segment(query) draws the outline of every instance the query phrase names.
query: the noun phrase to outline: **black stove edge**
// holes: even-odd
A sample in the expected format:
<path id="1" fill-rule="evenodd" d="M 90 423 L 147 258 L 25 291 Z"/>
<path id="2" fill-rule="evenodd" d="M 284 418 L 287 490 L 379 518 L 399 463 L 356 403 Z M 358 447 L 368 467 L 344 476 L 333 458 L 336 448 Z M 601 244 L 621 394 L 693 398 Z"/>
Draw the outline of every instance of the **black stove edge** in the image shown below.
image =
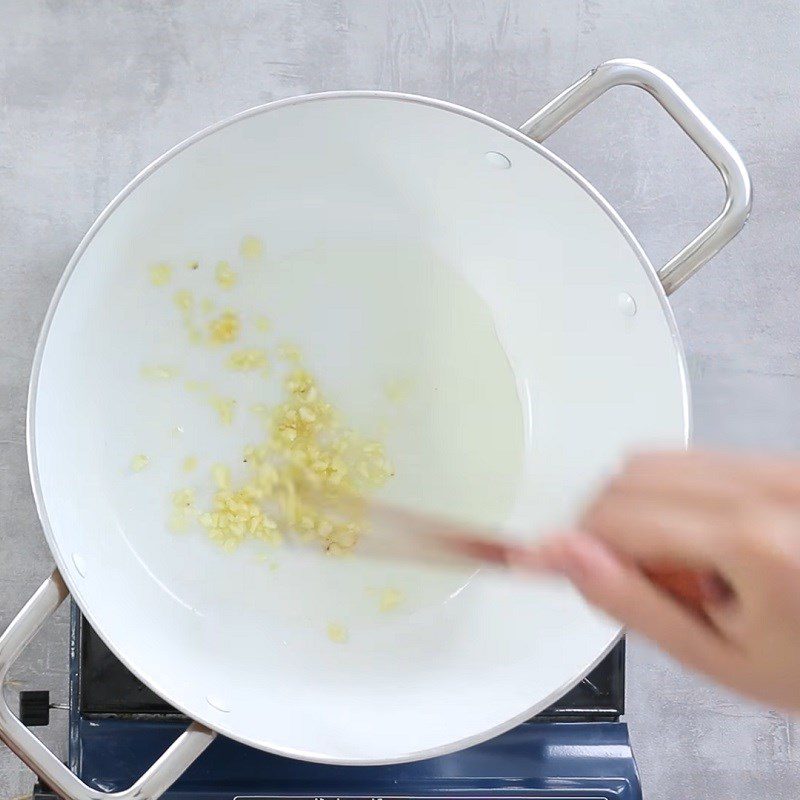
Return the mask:
<path id="1" fill-rule="evenodd" d="M 75 733 L 73 722 L 79 718 L 139 718 L 143 720 L 182 718 L 162 700 L 145 687 L 117 661 L 81 615 L 77 605 L 72 602 L 70 649 L 71 672 L 70 676 L 71 736 Z M 623 638 L 586 678 L 558 701 L 531 721 L 539 722 L 615 722 L 624 714 L 625 652 L 625 641 Z M 121 709 L 121 704 L 108 703 L 103 694 L 93 691 L 99 682 L 89 677 L 102 678 L 103 669 L 109 669 L 114 682 L 113 691 L 121 690 L 133 698 L 139 710 Z M 33 787 L 32 800 L 59 800 L 48 788 L 38 783 Z M 70 762 L 73 769 L 77 766 L 73 762 L 73 742 L 70 742 L 71 755 Z M 101 675 L 95 674 L 99 668 Z"/>
<path id="2" fill-rule="evenodd" d="M 73 602 L 72 613 L 72 642 L 71 663 L 81 665 L 78 674 L 73 675 L 74 685 L 71 697 L 83 717 L 133 716 L 137 717 L 174 716 L 177 712 L 136 678 L 121 664 L 87 623 Z M 625 653 L 625 641 L 623 638 L 589 675 L 546 710 L 535 717 L 535 721 L 617 721 L 624 713 Z"/>

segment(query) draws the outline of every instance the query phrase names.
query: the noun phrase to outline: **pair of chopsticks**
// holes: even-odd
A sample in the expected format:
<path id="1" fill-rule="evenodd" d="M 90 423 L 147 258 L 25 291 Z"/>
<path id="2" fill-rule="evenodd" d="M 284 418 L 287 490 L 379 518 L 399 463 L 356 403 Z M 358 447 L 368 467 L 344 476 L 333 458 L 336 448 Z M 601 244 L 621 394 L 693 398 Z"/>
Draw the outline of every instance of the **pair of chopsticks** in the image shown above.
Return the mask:
<path id="1" fill-rule="evenodd" d="M 475 569 L 481 567 L 513 570 L 517 573 L 535 575 L 547 572 L 546 565 L 539 563 L 533 550 L 520 544 L 498 540 L 494 532 L 448 520 L 429 514 L 372 501 L 361 509 L 369 520 L 369 533 L 361 538 L 358 545 L 358 554 L 395 561 L 413 562 L 426 565 Z M 641 565 L 642 572 L 656 585 L 686 607 L 702 615 L 706 603 L 717 601 L 731 592 L 721 578 L 708 572 L 670 564 Z"/>

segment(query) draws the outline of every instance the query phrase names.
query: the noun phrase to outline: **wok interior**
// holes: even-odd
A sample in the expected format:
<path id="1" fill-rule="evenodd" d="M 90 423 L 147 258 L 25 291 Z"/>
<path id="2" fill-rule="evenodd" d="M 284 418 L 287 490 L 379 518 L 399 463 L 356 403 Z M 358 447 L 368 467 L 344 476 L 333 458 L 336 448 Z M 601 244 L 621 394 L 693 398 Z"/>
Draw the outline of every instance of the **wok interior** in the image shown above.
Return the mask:
<path id="1" fill-rule="evenodd" d="M 448 365 L 459 388 L 427 419 L 451 424 L 445 435 L 409 427 L 401 455 L 394 498 L 536 535 L 554 524 L 564 524 L 604 472 L 631 446 L 684 443 L 686 414 L 681 357 L 664 306 L 634 248 L 599 204 L 567 173 L 525 144 L 493 126 L 441 108 L 386 98 L 349 97 L 292 104 L 241 119 L 184 149 L 137 185 L 99 228 L 68 279 L 48 331 L 36 390 L 33 451 L 48 539 L 82 610 L 119 657 L 156 691 L 193 717 L 256 746 L 316 760 L 386 762 L 453 748 L 509 725 L 552 701 L 595 663 L 619 632 L 561 584 L 363 564 L 360 560 L 333 563 L 300 551 L 283 554 L 280 572 L 269 577 L 249 550 L 225 555 L 198 533 L 175 536 L 165 531 L 165 497 L 180 484 L 175 465 L 187 451 L 215 460 L 237 459 L 245 429 L 233 435 L 209 423 L 208 412 L 171 391 L 141 385 L 141 363 L 170 360 L 205 368 L 168 316 L 169 300 L 157 297 L 145 280 L 148 263 L 214 262 L 231 254 L 244 233 L 262 237 L 271 263 L 284 265 L 279 284 L 251 284 L 234 297 L 238 307 L 272 303 L 270 311 L 316 361 L 333 393 L 356 420 L 369 418 L 374 380 L 390 378 L 394 364 Z M 484 310 L 505 356 L 500 360 L 459 336 L 462 306 L 475 302 Z M 410 596 L 404 613 L 378 618 L 366 608 L 364 585 L 404 582 Z M 324 637 L 325 616 L 345 610 L 353 617 L 349 643 L 335 646 Z M 126 467 L 133 452 L 152 453 L 152 469 L 134 484 Z M 416 278 L 434 270 L 442 279 L 415 294 Z M 621 293 L 632 296 L 638 313 L 627 316 Z M 488 152 L 505 154 L 512 166 L 503 170 Z M 350 290 L 366 284 L 372 291 L 355 298 Z"/>

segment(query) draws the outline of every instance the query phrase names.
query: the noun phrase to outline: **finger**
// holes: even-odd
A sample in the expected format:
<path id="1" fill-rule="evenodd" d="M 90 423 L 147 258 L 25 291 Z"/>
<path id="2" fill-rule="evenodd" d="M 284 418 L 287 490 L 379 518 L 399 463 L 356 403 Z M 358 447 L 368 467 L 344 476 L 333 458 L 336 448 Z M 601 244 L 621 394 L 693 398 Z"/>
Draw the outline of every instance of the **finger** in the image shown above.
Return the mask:
<path id="1" fill-rule="evenodd" d="M 717 573 L 704 570 L 679 567 L 662 562 L 648 566 L 638 565 L 640 570 L 648 580 L 686 607 L 704 614 L 706 606 L 726 603 L 734 594 L 734 588 Z M 564 556 L 561 550 L 561 537 L 554 536 L 535 545 L 526 547 L 515 547 L 509 554 L 507 561 L 511 566 L 525 572 L 564 573 Z"/>
<path id="2" fill-rule="evenodd" d="M 617 490 L 695 505 L 717 511 L 729 511 L 762 495 L 757 488 L 729 474 L 711 471 L 695 462 L 679 464 L 671 461 L 663 466 L 659 458 L 656 465 L 648 459 L 630 461 L 622 471 L 609 481 L 607 490 Z"/>
<path id="3" fill-rule="evenodd" d="M 753 629 L 751 621 L 743 611 L 742 603 L 737 596 L 732 596 L 722 601 L 708 605 L 704 608 L 704 612 L 711 623 L 729 642 L 741 649 L 746 642 L 749 634 Z"/>
<path id="4" fill-rule="evenodd" d="M 640 633 L 657 644 L 674 657 L 691 667 L 725 679 L 738 657 L 737 652 L 712 628 L 691 612 L 682 607 L 656 587 L 633 566 L 626 563 L 595 537 L 582 533 L 565 534 L 549 544 L 555 561 L 560 559 L 562 571 L 590 603 L 628 627 Z"/>
<path id="5" fill-rule="evenodd" d="M 640 565 L 641 572 L 654 584 L 687 607 L 704 613 L 707 606 L 722 604 L 735 595 L 735 591 L 729 582 L 717 573 L 705 570 L 662 564 Z"/>
<path id="6" fill-rule="evenodd" d="M 718 510 L 679 501 L 674 498 L 660 497 L 614 485 L 601 494 L 585 512 L 579 523 L 581 529 L 594 535 L 628 557 L 646 563 L 656 560 L 700 566 L 716 566 L 724 557 L 726 545 L 724 541 L 724 526 Z"/>
<path id="7" fill-rule="evenodd" d="M 632 456 L 623 467 L 623 473 L 631 476 L 636 475 L 653 480 L 700 480 L 719 485 L 738 486 L 740 492 L 750 491 L 783 502 L 800 503 L 800 464 L 794 459 L 757 455 L 747 455 L 699 450 L 687 451 L 642 453 Z"/>
<path id="8" fill-rule="evenodd" d="M 770 497 L 763 486 L 756 485 L 735 468 L 712 468 L 730 460 L 768 465 L 777 470 L 787 468 L 787 462 L 780 459 L 757 458 L 723 459 L 716 454 L 702 454 L 685 462 L 674 454 L 657 454 L 633 460 L 626 472 L 614 479 L 609 489 L 598 498 L 590 511 L 611 502 L 630 508 L 637 508 L 642 504 L 658 509 L 660 503 L 673 504 L 684 513 L 691 511 L 695 518 L 710 520 L 715 527 L 712 543 L 715 550 L 712 563 L 724 567 L 726 583 L 740 584 L 740 592 L 764 575 L 772 575 L 772 570 L 753 570 L 754 563 L 766 560 L 774 565 L 796 564 L 800 555 L 800 500 L 792 504 L 778 500 L 775 492 Z M 659 472 L 659 465 L 682 462 L 686 468 Z M 793 485 L 789 474 L 780 490 L 788 492 Z M 789 473 L 798 469 L 789 464 Z"/>

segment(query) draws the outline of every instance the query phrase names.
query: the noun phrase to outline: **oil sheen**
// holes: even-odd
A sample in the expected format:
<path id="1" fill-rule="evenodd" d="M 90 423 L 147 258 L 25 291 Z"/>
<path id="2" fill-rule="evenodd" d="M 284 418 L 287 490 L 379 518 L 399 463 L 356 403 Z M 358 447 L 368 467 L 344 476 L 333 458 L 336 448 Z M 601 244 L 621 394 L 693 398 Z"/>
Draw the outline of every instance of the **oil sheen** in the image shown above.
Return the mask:
<path id="1" fill-rule="evenodd" d="M 396 473 L 382 493 L 389 500 L 487 525 L 502 525 L 517 493 L 523 457 L 523 421 L 514 376 L 494 326 L 489 307 L 456 271 L 428 252 L 393 247 L 365 249 L 334 247 L 304 252 L 265 268 L 263 294 L 277 334 L 299 345 L 304 361 L 351 426 L 384 442 Z"/>
<path id="2" fill-rule="evenodd" d="M 496 331 L 489 308 L 458 272 L 427 249 L 334 244 L 239 265 L 236 286 L 222 293 L 213 281 L 197 286 L 196 297 L 212 293 L 217 309 L 233 309 L 242 319 L 240 346 L 264 346 L 270 354 L 272 377 L 231 373 L 209 349 L 182 345 L 185 335 L 167 295 L 148 287 L 165 311 L 149 315 L 147 337 L 132 335 L 131 340 L 150 342 L 135 356 L 142 363 L 176 363 L 182 375 L 213 384 L 220 394 L 236 398 L 238 410 L 232 426 L 221 426 L 210 408 L 172 382 L 134 384 L 125 398 L 135 408 L 128 423 L 136 449 L 151 455 L 149 468 L 113 482 L 120 507 L 141 507 L 144 497 L 159 505 L 188 480 L 180 467 L 187 452 L 201 463 L 191 478 L 201 508 L 207 505 L 213 486 L 201 477 L 215 461 L 234 465 L 234 481 L 246 473 L 240 457 L 244 446 L 263 439 L 263 421 L 246 411 L 254 405 L 278 403 L 281 373 L 288 368 L 275 357 L 282 342 L 298 347 L 303 363 L 348 426 L 383 443 L 395 473 L 378 495 L 391 502 L 488 526 L 503 526 L 514 505 L 523 473 L 525 428 L 514 375 Z M 351 642 L 360 628 L 389 625 L 409 616 L 432 614 L 464 591 L 471 574 L 372 561 L 356 556 L 338 559 L 320 555 L 317 547 L 269 546 L 253 540 L 226 554 L 200 530 L 179 534 L 141 529 L 127 531 L 129 544 L 147 570 L 175 599 L 203 616 L 230 620 L 234 614 L 263 619 L 280 628 L 284 643 L 335 623 L 349 629 Z M 388 588 L 404 598 L 389 614 L 380 612 L 380 597 Z M 109 463 L 129 463 L 130 454 L 114 451 Z M 269 319 L 269 332 L 258 330 L 254 320 Z"/>

